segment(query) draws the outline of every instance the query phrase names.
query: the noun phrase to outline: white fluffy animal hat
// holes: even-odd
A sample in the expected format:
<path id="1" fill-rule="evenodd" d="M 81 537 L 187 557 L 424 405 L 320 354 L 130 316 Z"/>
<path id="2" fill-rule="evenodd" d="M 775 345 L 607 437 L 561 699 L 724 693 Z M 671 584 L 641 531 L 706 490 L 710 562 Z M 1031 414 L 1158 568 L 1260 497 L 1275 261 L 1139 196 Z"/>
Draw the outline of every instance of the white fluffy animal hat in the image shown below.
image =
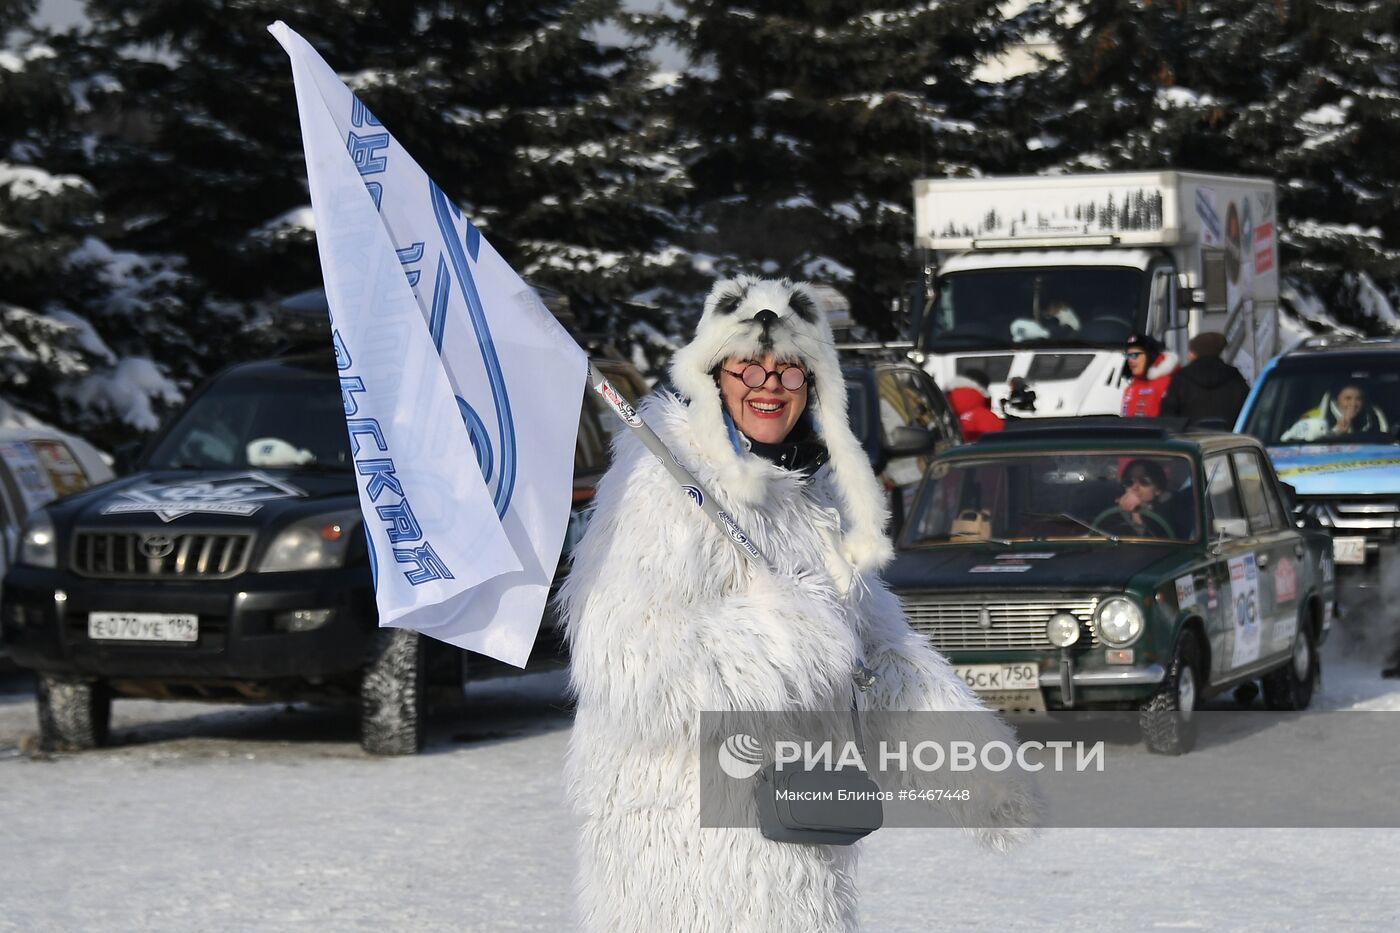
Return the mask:
<path id="1" fill-rule="evenodd" d="M 745 467 L 748 453 L 734 449 L 715 375 L 720 364 L 734 355 L 755 357 L 771 352 L 780 359 L 802 361 L 811 378 L 808 405 L 815 429 L 830 454 L 826 468 L 845 507 L 846 526 L 842 530 L 844 555 L 858 571 L 879 570 L 894 554 L 885 529 L 889 517 L 883 493 L 865 452 L 850 428 L 846 387 L 822 298 L 809 284 L 745 276 L 717 282 L 708 296 L 693 340 L 672 357 L 671 383 L 690 400 L 692 426 L 705 456 L 715 465 L 726 494 L 748 503 L 762 497 L 765 483 L 762 473 Z"/>

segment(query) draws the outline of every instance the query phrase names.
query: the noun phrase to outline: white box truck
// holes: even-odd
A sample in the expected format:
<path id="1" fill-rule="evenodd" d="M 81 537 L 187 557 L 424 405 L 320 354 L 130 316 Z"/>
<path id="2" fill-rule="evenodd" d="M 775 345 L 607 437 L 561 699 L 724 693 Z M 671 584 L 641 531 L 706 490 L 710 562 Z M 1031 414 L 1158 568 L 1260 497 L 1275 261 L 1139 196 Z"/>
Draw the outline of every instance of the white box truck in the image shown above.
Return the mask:
<path id="1" fill-rule="evenodd" d="M 1270 179 L 1169 171 L 922 180 L 914 184 L 916 244 L 925 260 L 921 297 L 910 317 L 911 337 L 927 369 L 944 388 L 956 376 L 980 369 L 989 379 L 994 409 L 1021 417 L 1118 414 L 1125 380 L 1122 376 L 1124 340 L 1135 331 L 1153 334 L 1185 363 L 1187 341 L 1197 333 L 1216 330 L 1227 335 L 1226 357 L 1250 380 L 1277 348 L 1278 283 L 1276 188 Z"/>

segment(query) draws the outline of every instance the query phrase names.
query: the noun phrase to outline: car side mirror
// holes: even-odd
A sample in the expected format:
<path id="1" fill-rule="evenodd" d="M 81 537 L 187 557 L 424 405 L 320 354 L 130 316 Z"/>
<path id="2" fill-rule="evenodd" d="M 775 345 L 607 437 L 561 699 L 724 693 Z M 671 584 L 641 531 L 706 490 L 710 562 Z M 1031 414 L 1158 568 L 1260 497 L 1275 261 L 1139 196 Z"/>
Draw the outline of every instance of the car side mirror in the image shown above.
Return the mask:
<path id="1" fill-rule="evenodd" d="M 1248 529 L 1247 520 L 1243 518 L 1214 518 L 1212 522 L 1212 535 L 1216 540 L 1232 538 L 1248 537 Z"/>
<path id="2" fill-rule="evenodd" d="M 934 432 L 926 428 L 905 425 L 894 428 L 884 447 L 888 456 L 908 456 L 925 454 L 934 451 L 938 439 Z"/>

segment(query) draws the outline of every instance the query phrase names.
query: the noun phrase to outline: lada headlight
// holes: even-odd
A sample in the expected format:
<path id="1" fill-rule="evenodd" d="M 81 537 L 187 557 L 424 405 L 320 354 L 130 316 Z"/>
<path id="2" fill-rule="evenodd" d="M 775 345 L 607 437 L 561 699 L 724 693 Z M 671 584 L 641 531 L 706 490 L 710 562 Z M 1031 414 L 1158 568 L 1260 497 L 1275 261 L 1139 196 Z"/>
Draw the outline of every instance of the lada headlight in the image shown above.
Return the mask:
<path id="1" fill-rule="evenodd" d="M 352 533 L 360 524 L 361 513 L 357 509 L 319 515 L 301 520 L 283 529 L 272 542 L 258 567 L 258 572 L 280 572 L 336 568 L 344 565 Z"/>
<path id="2" fill-rule="evenodd" d="M 18 563 L 34 567 L 53 569 L 57 567 L 57 544 L 55 528 L 51 517 L 46 510 L 40 509 L 30 515 L 25 524 L 20 543 Z"/>
<path id="3" fill-rule="evenodd" d="M 1144 625 L 1143 613 L 1134 601 L 1125 597 L 1115 596 L 1104 600 L 1098 607 L 1095 614 L 1095 623 L 1102 642 L 1114 647 L 1123 647 L 1133 642 L 1141 635 Z"/>

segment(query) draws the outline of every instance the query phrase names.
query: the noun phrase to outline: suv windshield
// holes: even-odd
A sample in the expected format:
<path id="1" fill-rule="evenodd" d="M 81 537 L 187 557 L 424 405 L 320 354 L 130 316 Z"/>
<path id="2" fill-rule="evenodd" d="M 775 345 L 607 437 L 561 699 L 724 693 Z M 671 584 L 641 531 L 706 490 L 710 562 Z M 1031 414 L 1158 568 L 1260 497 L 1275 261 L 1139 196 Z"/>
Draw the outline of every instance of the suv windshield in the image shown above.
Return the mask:
<path id="1" fill-rule="evenodd" d="M 1079 342 L 1092 345 L 1121 346 L 1127 337 L 1144 326 L 1145 272 L 1129 267 L 1060 267 L 1056 268 L 1012 268 L 951 273 L 942 279 L 937 302 L 932 311 L 930 341 L 933 346 L 1006 346 L 1049 338 L 1060 344 Z"/>
<path id="2" fill-rule="evenodd" d="M 1400 413 L 1400 353 L 1367 355 L 1345 354 L 1287 360 L 1275 368 L 1268 376 L 1242 430 L 1272 446 L 1311 443 L 1361 443 L 1398 444 L 1396 418 Z"/>
<path id="3" fill-rule="evenodd" d="M 908 544 L 926 544 L 1065 539 L 1142 539 L 1188 541 L 1197 537 L 1197 508 L 1191 459 L 1180 454 L 1117 452 L 1043 452 L 986 459 L 935 462 L 929 470 L 910 524 Z"/>
<path id="4" fill-rule="evenodd" d="M 304 369 L 288 366 L 259 366 L 255 371 L 236 371 L 226 374 L 195 399 L 156 446 L 146 464 L 149 469 L 327 468 L 348 469 L 351 459 L 341 397 L 335 374 L 317 369 Z"/>

